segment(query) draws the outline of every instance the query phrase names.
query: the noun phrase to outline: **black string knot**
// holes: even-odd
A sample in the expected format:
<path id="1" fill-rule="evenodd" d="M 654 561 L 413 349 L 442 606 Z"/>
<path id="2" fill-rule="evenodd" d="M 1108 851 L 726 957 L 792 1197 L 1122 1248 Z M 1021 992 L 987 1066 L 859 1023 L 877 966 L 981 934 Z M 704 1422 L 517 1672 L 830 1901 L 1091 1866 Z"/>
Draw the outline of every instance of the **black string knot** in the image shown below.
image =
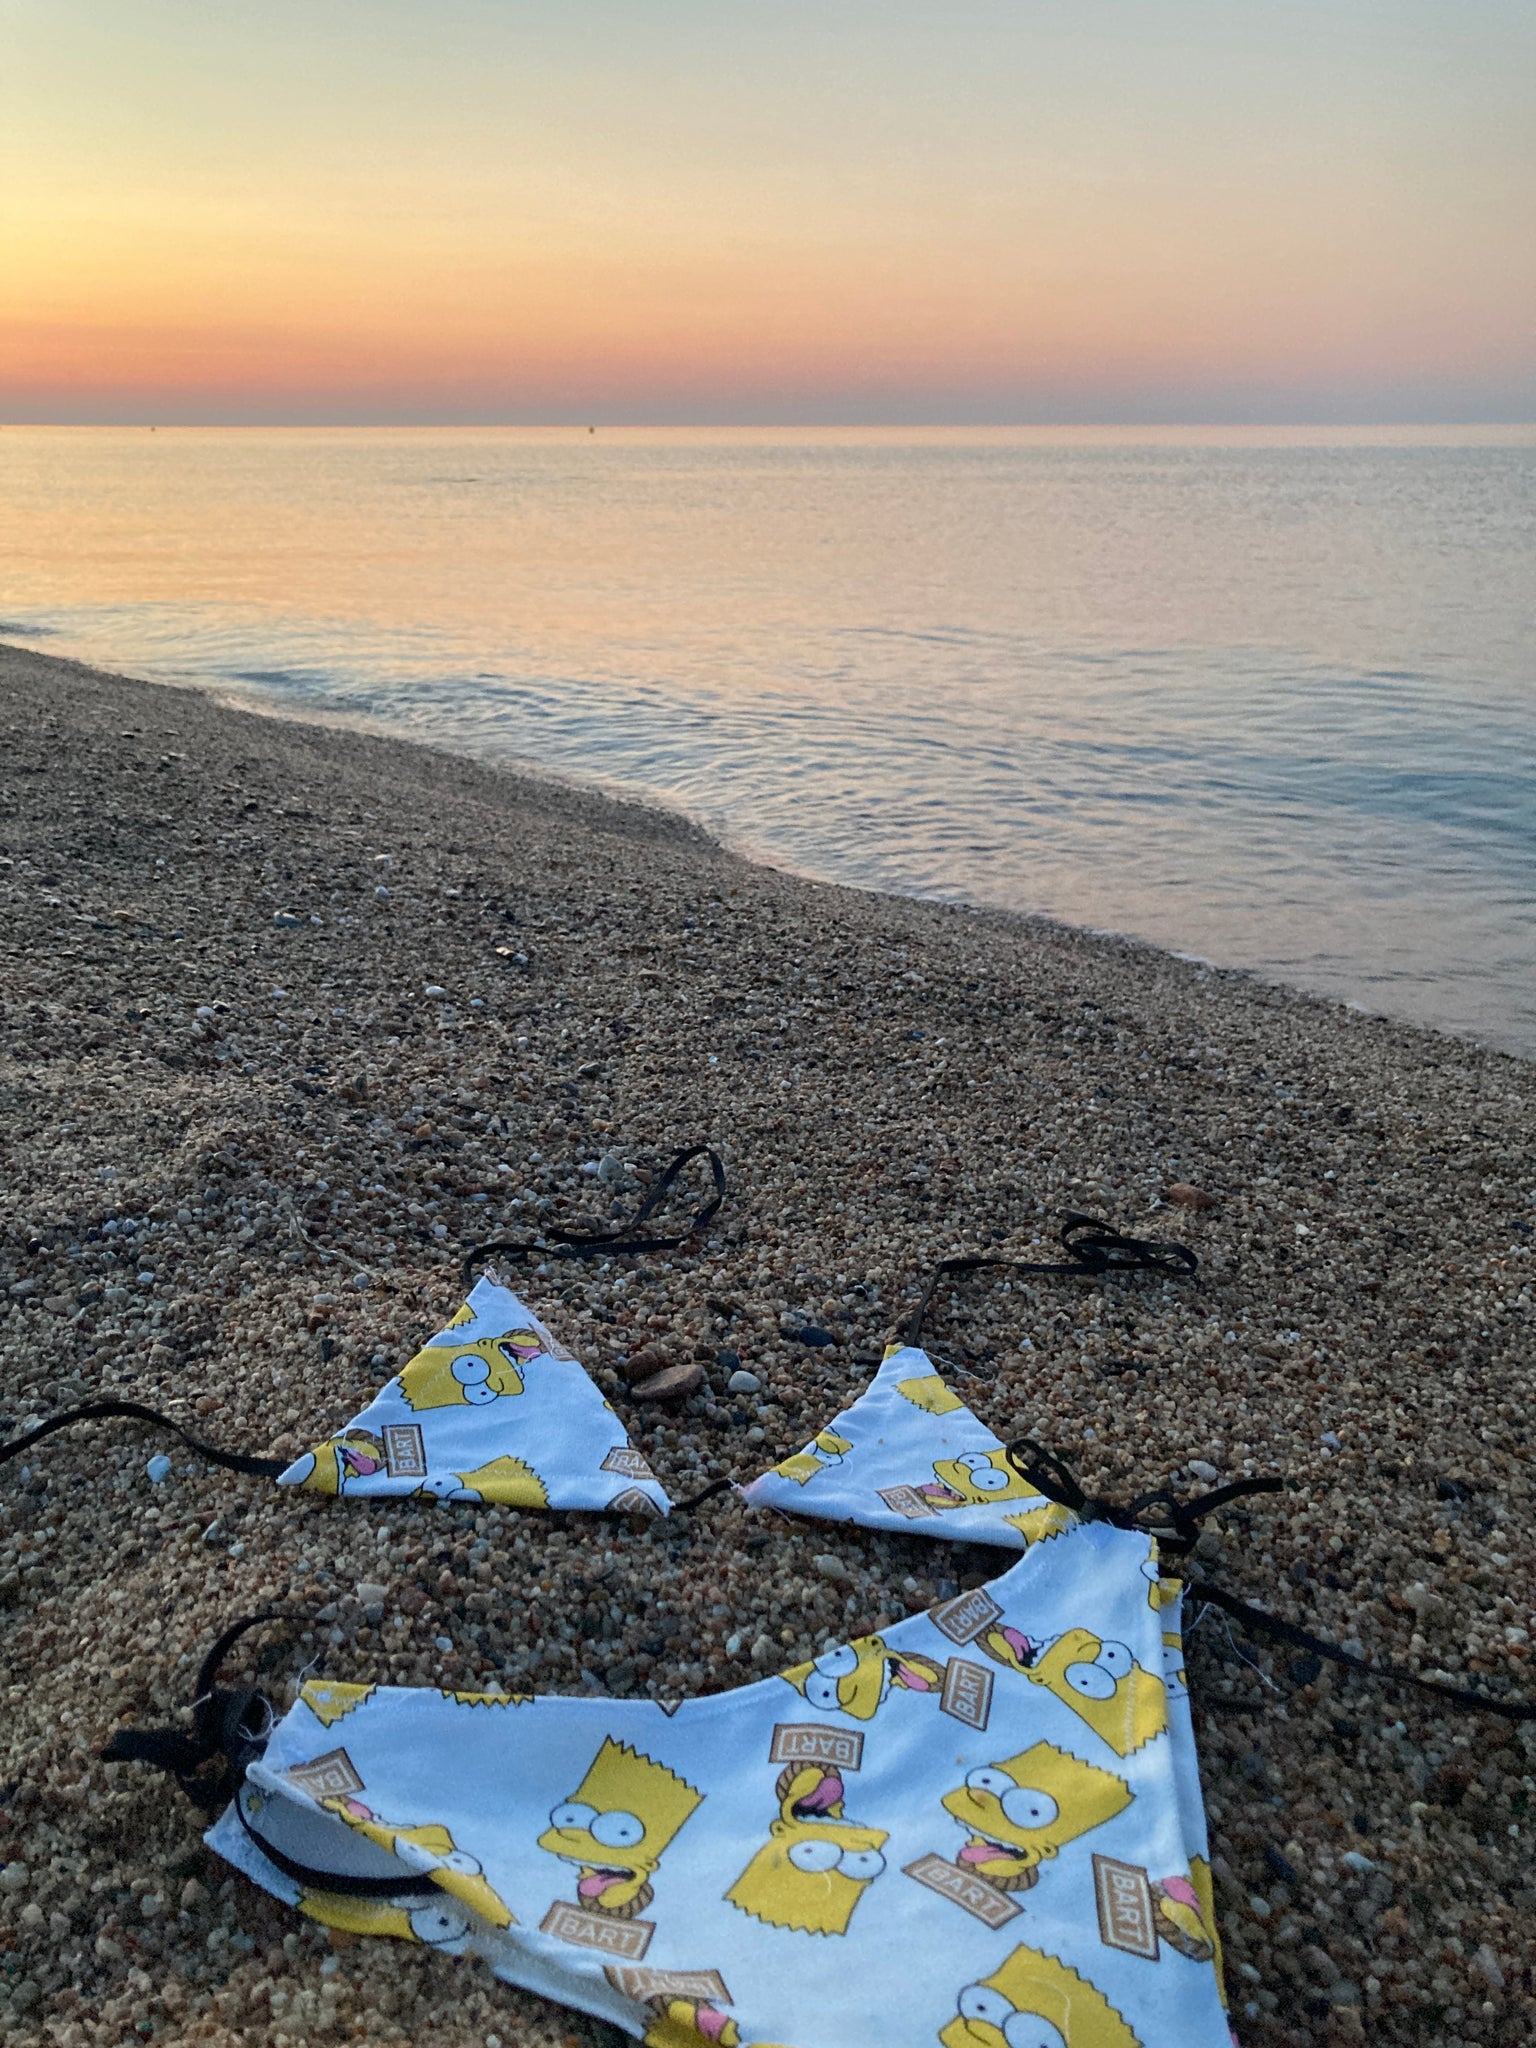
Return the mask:
<path id="1" fill-rule="evenodd" d="M 191 1727 L 119 1730 L 100 1753 L 103 1761 L 142 1761 L 173 1775 L 190 1801 L 204 1812 L 214 1813 L 236 1794 L 250 1763 L 262 1753 L 275 1717 L 270 1703 L 259 1690 L 225 1691 L 216 1685 L 219 1668 L 236 1641 L 252 1628 L 269 1621 L 288 1619 L 280 1610 L 242 1618 L 221 1635 L 207 1653 L 199 1672 L 191 1708 Z"/>
<path id="2" fill-rule="evenodd" d="M 462 1261 L 462 1276 L 469 1281 L 478 1266 L 493 1255 L 517 1259 L 596 1258 L 677 1249 L 707 1229 L 722 1205 L 728 1188 L 724 1165 L 718 1153 L 708 1145 L 697 1145 L 677 1152 L 651 1184 L 633 1216 L 607 1229 L 571 1230 L 550 1226 L 528 1240 L 491 1240 L 472 1248 Z M 637 1233 L 657 1211 L 685 1167 L 698 1157 L 708 1161 L 713 1191 L 680 1232 L 671 1234 Z"/>

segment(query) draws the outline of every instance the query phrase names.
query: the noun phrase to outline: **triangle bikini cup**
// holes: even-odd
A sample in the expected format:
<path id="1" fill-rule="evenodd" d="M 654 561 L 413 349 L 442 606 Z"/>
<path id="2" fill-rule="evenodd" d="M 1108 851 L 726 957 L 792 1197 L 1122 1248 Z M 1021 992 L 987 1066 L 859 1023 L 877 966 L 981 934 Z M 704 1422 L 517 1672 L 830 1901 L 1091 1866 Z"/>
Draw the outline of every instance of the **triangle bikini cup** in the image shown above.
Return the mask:
<path id="1" fill-rule="evenodd" d="M 1131 1238 L 1097 1219 L 1073 1213 L 1062 1220 L 1063 1260 L 1037 1263 L 991 1254 L 941 1260 L 934 1269 L 900 1343 L 890 1345 L 871 1384 L 804 1447 L 744 1486 L 721 1478 L 680 1504 L 671 1501 L 594 1382 L 512 1290 L 488 1275 L 478 1279 L 458 1312 L 349 1424 L 296 1459 L 260 1458 L 205 1444 L 155 1408 L 108 1398 L 57 1414 L 0 1448 L 0 1466 L 73 1422 L 124 1416 L 168 1429 L 202 1457 L 229 1469 L 344 1498 L 422 1496 L 444 1501 L 658 1516 L 695 1510 L 716 1494 L 733 1493 L 749 1504 L 843 1524 L 1026 1551 L 1085 1522 L 1103 1522 L 1155 1538 L 1166 1557 L 1191 1550 L 1203 1516 L 1241 1496 L 1282 1490 L 1279 1477 L 1248 1477 L 1184 1503 L 1160 1487 L 1123 1504 L 1089 1497 L 1059 1457 L 1028 1439 L 1005 1445 L 956 1395 L 921 1344 L 923 1324 L 936 1292 L 947 1280 L 985 1269 L 1100 1280 L 1117 1272 L 1192 1278 L 1199 1262 L 1185 1246 Z M 725 1197 L 724 1166 L 712 1148 L 698 1145 L 674 1155 L 628 1223 L 598 1233 L 549 1229 L 540 1240 L 483 1244 L 465 1259 L 466 1274 L 492 1254 L 527 1259 L 583 1258 L 678 1248 L 704 1230 Z M 1536 1717 L 1536 1706 L 1369 1662 L 1200 1578 L 1199 1597 L 1259 1633 L 1354 1671 L 1517 1721 Z M 640 1235 L 685 1167 L 699 1157 L 707 1160 L 714 1191 L 679 1233 Z"/>
<path id="2" fill-rule="evenodd" d="M 221 1467 L 340 1498 L 427 1497 L 449 1502 L 665 1516 L 673 1504 L 585 1369 L 513 1290 L 490 1272 L 480 1275 L 459 1310 L 349 1422 L 293 1460 L 250 1456 L 207 1444 L 158 1411 L 130 1400 L 103 1399 L 52 1417 L 0 1449 L 0 1465 L 73 1422 L 120 1417 L 154 1422 Z M 907 1342 L 889 1352 L 873 1384 L 803 1450 L 737 1492 L 748 1502 L 828 1519 L 1019 1547 L 1064 1525 L 1061 1512 L 1008 1465 L 1005 1448 L 946 1386 L 919 1345 L 922 1320 L 941 1278 L 991 1265 L 1047 1275 L 1101 1278 L 1110 1271 L 1155 1271 L 1187 1279 L 1198 1263 L 1186 1248 L 1127 1238 L 1094 1218 L 1064 1218 L 1065 1260 L 1042 1265 L 982 1256 L 944 1261 L 936 1270 L 912 1320 Z M 466 1277 L 491 1257 L 580 1258 L 676 1248 L 708 1227 L 726 1194 L 723 1163 L 710 1147 L 693 1147 L 677 1154 L 652 1184 L 638 1212 L 622 1227 L 600 1232 L 548 1231 L 537 1241 L 497 1241 L 478 1247 L 465 1260 Z M 714 1191 L 680 1233 L 639 1235 L 686 1167 L 698 1157 L 707 1160 Z M 682 1505 L 690 1509 L 732 1486 L 721 1479 Z"/>

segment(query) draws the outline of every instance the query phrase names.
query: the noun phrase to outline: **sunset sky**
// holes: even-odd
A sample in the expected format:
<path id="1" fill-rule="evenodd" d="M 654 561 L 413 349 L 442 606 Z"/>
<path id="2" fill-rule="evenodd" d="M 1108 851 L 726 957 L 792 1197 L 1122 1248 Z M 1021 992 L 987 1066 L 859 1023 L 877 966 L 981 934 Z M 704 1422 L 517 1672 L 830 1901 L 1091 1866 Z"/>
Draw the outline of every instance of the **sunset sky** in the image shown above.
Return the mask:
<path id="1" fill-rule="evenodd" d="M 0 0 L 0 421 L 552 422 L 1509 421 L 1536 418 L 1536 9 L 1526 0 L 259 0 Z"/>

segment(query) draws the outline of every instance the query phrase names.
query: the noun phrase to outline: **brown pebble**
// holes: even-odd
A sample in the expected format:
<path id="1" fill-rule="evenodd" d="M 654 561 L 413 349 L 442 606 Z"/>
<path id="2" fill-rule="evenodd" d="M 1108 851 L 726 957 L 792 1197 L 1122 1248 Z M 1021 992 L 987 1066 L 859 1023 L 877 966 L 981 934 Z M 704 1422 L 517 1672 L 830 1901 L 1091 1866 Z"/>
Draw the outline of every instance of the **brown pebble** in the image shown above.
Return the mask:
<path id="1" fill-rule="evenodd" d="M 1210 1210 L 1216 1206 L 1216 1197 L 1194 1184 L 1181 1182 L 1167 1186 L 1164 1192 L 1164 1198 L 1168 1203 L 1196 1211 Z"/>
<path id="2" fill-rule="evenodd" d="M 634 1399 L 641 1401 L 668 1401 L 681 1399 L 696 1390 L 703 1382 L 703 1367 L 696 1361 L 688 1361 L 667 1367 L 632 1388 Z"/>
<path id="3" fill-rule="evenodd" d="M 635 1350 L 622 1363 L 621 1369 L 627 1379 L 634 1383 L 642 1382 L 658 1374 L 673 1364 L 672 1355 L 661 1345 L 646 1345 Z"/>

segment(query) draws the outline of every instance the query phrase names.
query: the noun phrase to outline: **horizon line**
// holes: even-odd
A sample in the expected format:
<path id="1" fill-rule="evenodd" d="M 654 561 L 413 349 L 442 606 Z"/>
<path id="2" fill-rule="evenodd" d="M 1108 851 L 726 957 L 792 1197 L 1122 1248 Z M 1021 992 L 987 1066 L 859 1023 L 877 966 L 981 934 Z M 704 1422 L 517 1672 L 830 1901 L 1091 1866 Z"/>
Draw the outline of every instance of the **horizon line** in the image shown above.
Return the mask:
<path id="1" fill-rule="evenodd" d="M 1423 429 L 1536 430 L 1535 416 L 1519 418 L 1340 418 L 1018 419 L 964 420 L 684 419 L 593 419 L 584 415 L 560 420 L 520 419 L 303 418 L 281 419 L 0 419 L 0 431 L 208 431 L 374 431 L 435 431 L 444 429 L 559 432 L 636 431 L 920 431 L 924 432 L 1051 431 L 1323 430 L 1348 431 Z"/>

